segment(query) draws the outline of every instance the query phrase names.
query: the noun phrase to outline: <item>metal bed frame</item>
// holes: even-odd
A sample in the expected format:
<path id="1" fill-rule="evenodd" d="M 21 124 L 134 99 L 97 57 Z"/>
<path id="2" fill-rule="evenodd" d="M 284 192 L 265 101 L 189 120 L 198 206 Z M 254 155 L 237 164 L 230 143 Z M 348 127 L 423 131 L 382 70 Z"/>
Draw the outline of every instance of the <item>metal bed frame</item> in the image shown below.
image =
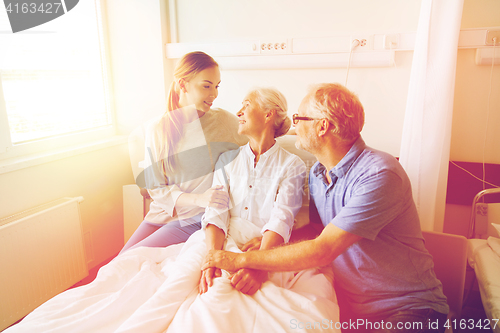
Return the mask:
<path id="1" fill-rule="evenodd" d="M 489 188 L 491 189 L 486 189 L 481 191 L 477 193 L 473 200 L 471 215 L 470 221 L 469 224 L 469 230 L 467 238 L 470 239 L 475 237 L 475 229 L 476 214 L 477 204 L 481 198 L 482 198 L 487 195 L 494 194 L 500 194 L 500 188 Z"/>

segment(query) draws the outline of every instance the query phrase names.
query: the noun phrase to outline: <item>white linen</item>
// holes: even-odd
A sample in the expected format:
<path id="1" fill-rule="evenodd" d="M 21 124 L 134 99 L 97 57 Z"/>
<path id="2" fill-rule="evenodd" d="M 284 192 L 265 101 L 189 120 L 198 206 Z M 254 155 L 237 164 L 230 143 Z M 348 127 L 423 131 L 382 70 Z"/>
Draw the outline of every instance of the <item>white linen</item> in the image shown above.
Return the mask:
<path id="1" fill-rule="evenodd" d="M 468 239 L 469 244 L 468 257 L 469 264 L 474 268 L 479 287 L 484 310 L 487 316 L 490 320 L 495 319 L 500 319 L 500 257 L 490 246 L 490 239 L 486 240 L 482 239 Z M 500 333 L 500 322 L 497 323 L 495 328 L 495 322 L 491 321 L 491 326 L 496 333 Z M 497 240 L 494 237 L 489 237 L 493 240 Z"/>
<path id="2" fill-rule="evenodd" d="M 500 224 L 495 223 L 491 223 L 492 227 L 493 226 L 497 233 L 497 236 L 500 237 Z"/>
<path id="3" fill-rule="evenodd" d="M 487 242 L 490 248 L 499 256 L 500 256 L 500 239 L 495 237 L 490 236 L 489 238 L 488 236 Z"/>
<path id="4" fill-rule="evenodd" d="M 468 239 L 467 256 L 468 264 L 473 268 L 475 268 L 476 263 L 475 258 L 479 251 L 481 251 L 483 248 L 488 247 L 486 240 L 482 239 Z"/>
<path id="5" fill-rule="evenodd" d="M 332 285 L 331 270 L 312 269 L 299 272 L 279 273 L 270 274 L 270 281 L 265 282 L 255 295 L 249 296 L 241 293 L 232 287 L 226 273 L 214 280 L 214 285 L 203 295 L 198 295 L 198 285 L 201 274 L 200 267 L 206 252 L 203 231 L 198 231 L 185 243 L 163 248 L 148 248 L 142 247 L 130 250 L 117 257 L 99 271 L 96 280 L 88 285 L 69 290 L 55 297 L 36 309 L 20 323 L 8 329 L 4 333 L 35 332 L 77 332 L 149 332 L 292 332 L 333 331 L 334 324 L 324 324 L 338 322 L 338 307 Z M 235 243 L 243 243 L 244 239 L 235 239 L 229 234 L 225 249 L 240 252 Z M 315 330 L 307 329 L 307 323 L 316 323 Z M 242 219 L 241 224 L 251 223 Z"/>
<path id="6" fill-rule="evenodd" d="M 302 197 L 306 168 L 304 162 L 297 156 L 288 152 L 275 143 L 270 149 L 260 156 L 258 163 L 254 166 L 255 156 L 248 144 L 235 151 L 226 152 L 220 156 L 215 168 L 214 177 L 212 186 L 222 185 L 225 191 L 230 194 L 231 200 L 229 214 L 227 210 L 208 207 L 202 220 L 203 229 L 209 224 L 214 224 L 227 234 L 229 223 L 229 216 L 251 221 L 257 226 L 261 228 L 261 235 L 267 230 L 274 231 L 283 237 L 284 241 L 288 242 L 293 226 L 295 216 L 302 206 Z"/>

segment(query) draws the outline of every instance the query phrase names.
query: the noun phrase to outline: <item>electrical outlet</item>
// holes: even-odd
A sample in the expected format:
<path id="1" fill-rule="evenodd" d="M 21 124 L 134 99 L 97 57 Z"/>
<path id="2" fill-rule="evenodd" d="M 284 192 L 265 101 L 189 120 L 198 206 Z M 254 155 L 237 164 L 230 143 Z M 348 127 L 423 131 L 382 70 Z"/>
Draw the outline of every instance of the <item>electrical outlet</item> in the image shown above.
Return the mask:
<path id="1" fill-rule="evenodd" d="M 281 54 L 288 53 L 289 44 L 287 40 L 285 39 L 277 39 L 273 40 L 264 40 L 260 42 L 260 50 L 261 54 Z"/>
<path id="2" fill-rule="evenodd" d="M 351 40 L 350 46 L 351 48 L 355 46 L 355 40 L 359 41 L 356 48 L 359 48 L 367 50 L 368 49 L 372 49 L 372 47 L 371 36 L 365 36 L 351 36 L 350 42 Z"/>
<path id="3" fill-rule="evenodd" d="M 389 35 L 384 35 L 384 49 L 385 49 L 389 50 L 398 48 L 399 46 L 400 35 L 398 34 L 387 34 Z"/>
<path id="4" fill-rule="evenodd" d="M 487 31 L 486 40 L 486 45 L 496 45 L 496 46 L 500 45 L 500 30 L 489 30 Z M 494 38 L 496 38 L 496 43 L 494 43 Z"/>

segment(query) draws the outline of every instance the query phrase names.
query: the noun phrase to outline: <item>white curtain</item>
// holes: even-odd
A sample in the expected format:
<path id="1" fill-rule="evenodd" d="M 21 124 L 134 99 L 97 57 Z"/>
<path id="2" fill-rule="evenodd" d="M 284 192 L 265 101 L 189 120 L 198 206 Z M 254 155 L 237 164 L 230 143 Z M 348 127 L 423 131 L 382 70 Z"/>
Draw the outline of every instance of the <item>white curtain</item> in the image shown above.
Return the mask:
<path id="1" fill-rule="evenodd" d="M 463 5 L 463 0 L 422 0 L 413 58 L 400 154 L 400 161 L 411 179 L 414 199 L 419 213 L 422 230 L 442 231 L 443 226 L 450 146 L 456 64 L 458 42 Z"/>

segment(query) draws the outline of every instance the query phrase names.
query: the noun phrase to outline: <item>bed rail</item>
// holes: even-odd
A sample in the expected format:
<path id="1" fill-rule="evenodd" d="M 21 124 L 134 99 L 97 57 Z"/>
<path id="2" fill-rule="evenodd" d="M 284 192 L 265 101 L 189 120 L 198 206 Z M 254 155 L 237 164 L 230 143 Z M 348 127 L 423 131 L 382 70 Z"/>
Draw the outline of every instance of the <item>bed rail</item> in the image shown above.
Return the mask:
<path id="1" fill-rule="evenodd" d="M 475 233 L 476 211 L 476 206 L 480 199 L 487 195 L 492 194 L 500 194 L 500 188 L 489 188 L 491 189 L 486 189 L 481 191 L 477 193 L 473 200 L 471 215 L 469 226 L 468 239 L 474 238 L 475 237 Z"/>

